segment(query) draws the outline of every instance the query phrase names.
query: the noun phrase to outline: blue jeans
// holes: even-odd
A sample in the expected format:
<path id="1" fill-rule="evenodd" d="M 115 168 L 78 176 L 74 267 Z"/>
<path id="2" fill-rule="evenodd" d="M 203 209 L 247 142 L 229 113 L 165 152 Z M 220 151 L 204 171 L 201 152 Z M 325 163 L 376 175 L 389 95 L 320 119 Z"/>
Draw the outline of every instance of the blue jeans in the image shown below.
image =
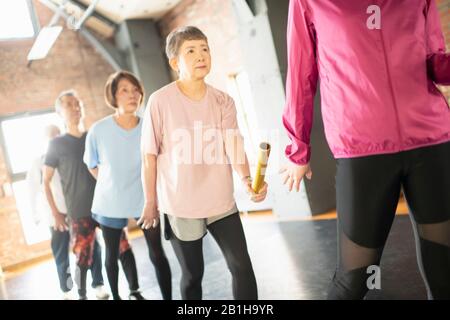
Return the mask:
<path id="1" fill-rule="evenodd" d="M 57 231 L 50 227 L 51 235 L 51 248 L 55 261 L 59 279 L 60 287 L 63 292 L 67 292 L 71 290 L 73 286 L 73 284 L 70 267 L 69 258 L 70 235 L 69 231 Z M 92 287 L 96 287 L 104 284 L 102 273 L 101 248 L 97 240 L 95 240 L 94 248 L 93 261 L 91 268 L 90 268 L 93 281 L 92 282 Z"/>

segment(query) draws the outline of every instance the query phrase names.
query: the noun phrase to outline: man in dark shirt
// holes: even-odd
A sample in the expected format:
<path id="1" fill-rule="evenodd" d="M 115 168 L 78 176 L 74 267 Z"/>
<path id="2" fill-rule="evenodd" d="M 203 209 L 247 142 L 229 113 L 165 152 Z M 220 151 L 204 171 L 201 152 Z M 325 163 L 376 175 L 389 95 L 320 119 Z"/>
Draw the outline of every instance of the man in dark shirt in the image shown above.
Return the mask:
<path id="1" fill-rule="evenodd" d="M 55 222 L 54 229 L 61 231 L 68 230 L 68 223 L 70 224 L 74 245 L 73 250 L 76 256 L 76 276 L 78 287 L 79 299 L 86 299 L 86 278 L 87 270 L 93 266 L 94 260 L 101 260 L 101 250 L 93 250 L 96 243 L 96 231 L 97 223 L 91 218 L 91 209 L 95 185 L 95 181 L 88 171 L 83 161 L 83 157 L 85 146 L 86 133 L 81 131 L 79 127 L 81 116 L 81 104 L 74 91 L 65 91 L 57 98 L 55 106 L 56 110 L 63 120 L 67 130 L 66 134 L 57 137 L 50 142 L 44 163 L 44 182 L 46 197 L 50 206 Z M 51 187 L 51 181 L 56 168 L 59 172 L 64 196 L 66 201 L 68 221 L 66 221 L 66 216 L 58 211 Z M 93 286 L 96 290 L 96 297 L 102 299 L 106 299 L 110 296 L 103 290 L 103 280 L 101 272 L 101 263 L 96 263 L 98 271 L 93 269 Z"/>

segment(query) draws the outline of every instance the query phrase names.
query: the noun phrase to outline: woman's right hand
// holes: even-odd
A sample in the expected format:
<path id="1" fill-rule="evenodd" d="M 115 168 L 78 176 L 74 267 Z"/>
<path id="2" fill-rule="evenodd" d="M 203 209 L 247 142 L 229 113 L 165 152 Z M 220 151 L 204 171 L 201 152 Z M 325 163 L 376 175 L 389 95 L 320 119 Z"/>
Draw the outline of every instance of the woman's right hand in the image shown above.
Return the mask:
<path id="1" fill-rule="evenodd" d="M 59 231 L 62 232 L 67 231 L 69 230 L 68 226 L 66 222 L 66 215 L 63 214 L 59 212 L 54 212 L 53 215 L 55 222 L 54 226 L 53 227 L 55 231 Z"/>
<path id="2" fill-rule="evenodd" d="M 142 229 L 150 229 L 151 227 L 155 227 L 154 228 L 158 225 L 159 221 L 159 213 L 155 202 L 146 202 L 143 209 L 141 216 L 137 223 Z"/>

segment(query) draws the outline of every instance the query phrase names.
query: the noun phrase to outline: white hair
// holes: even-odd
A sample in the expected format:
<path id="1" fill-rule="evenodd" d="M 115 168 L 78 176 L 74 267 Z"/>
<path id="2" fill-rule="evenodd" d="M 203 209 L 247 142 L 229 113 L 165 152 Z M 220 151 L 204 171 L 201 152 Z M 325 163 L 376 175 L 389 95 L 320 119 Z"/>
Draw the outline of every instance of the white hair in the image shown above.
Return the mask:
<path id="1" fill-rule="evenodd" d="M 59 113 L 61 109 L 62 98 L 67 96 L 71 96 L 76 97 L 78 96 L 76 91 L 73 89 L 68 89 L 70 90 L 66 90 L 60 93 L 55 102 L 55 109 L 57 113 Z"/>

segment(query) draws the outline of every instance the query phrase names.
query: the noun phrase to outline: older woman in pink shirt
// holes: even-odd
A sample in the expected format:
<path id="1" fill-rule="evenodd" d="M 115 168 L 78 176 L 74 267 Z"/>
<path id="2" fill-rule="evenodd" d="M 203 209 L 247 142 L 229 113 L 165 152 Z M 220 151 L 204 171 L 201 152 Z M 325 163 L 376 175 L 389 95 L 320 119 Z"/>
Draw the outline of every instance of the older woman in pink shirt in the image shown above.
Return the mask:
<path id="1" fill-rule="evenodd" d="M 144 191 L 146 204 L 139 222 L 144 228 L 156 226 L 159 219 L 158 208 L 164 217 L 163 222 L 166 238 L 170 239 L 182 270 L 181 295 L 183 299 L 202 299 L 201 283 L 204 269 L 202 246 L 202 238 L 208 230 L 215 239 L 223 253 L 232 277 L 233 294 L 235 299 L 257 299 L 257 284 L 248 252 L 244 233 L 233 193 L 232 168 L 236 171 L 253 201 L 258 202 L 264 200 L 267 190 L 266 184 L 257 195 L 251 188 L 250 170 L 237 124 L 235 106 L 232 98 L 223 92 L 205 83 L 205 77 L 210 72 L 211 61 L 207 37 L 196 27 L 186 27 L 175 30 L 168 36 L 166 50 L 170 65 L 179 74 L 179 79 L 152 94 L 144 118 L 142 137 L 142 147 L 144 155 L 143 177 Z"/>

